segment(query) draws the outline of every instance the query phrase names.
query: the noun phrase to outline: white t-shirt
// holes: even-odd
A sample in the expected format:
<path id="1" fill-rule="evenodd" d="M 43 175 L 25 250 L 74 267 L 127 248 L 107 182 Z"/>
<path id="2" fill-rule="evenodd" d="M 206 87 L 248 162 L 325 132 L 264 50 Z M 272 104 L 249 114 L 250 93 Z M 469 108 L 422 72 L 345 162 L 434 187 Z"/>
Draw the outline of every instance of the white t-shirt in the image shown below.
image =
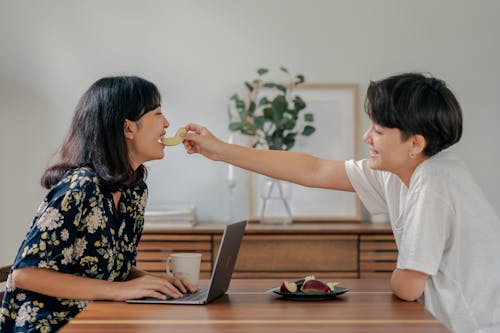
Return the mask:
<path id="1" fill-rule="evenodd" d="M 451 153 L 445 151 L 439 153 L 420 164 L 412 175 L 409 188 L 393 173 L 369 169 L 368 160 L 347 161 L 345 165 L 348 176 L 354 188 L 367 209 L 373 214 L 385 214 L 389 216 L 399 252 L 397 263 L 398 268 L 423 272 L 429 275 L 422 300 L 427 310 L 455 332 L 500 332 L 500 220 L 463 163 L 453 157 Z"/>

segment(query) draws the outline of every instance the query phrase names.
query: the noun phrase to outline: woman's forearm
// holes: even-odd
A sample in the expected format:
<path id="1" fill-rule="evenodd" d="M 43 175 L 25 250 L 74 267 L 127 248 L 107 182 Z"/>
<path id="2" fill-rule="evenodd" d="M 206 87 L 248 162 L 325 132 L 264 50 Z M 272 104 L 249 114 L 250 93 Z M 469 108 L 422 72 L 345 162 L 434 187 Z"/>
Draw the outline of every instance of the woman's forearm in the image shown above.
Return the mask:
<path id="1" fill-rule="evenodd" d="M 297 152 L 255 149 L 243 146 L 226 144 L 220 153 L 220 160 L 254 172 L 296 183 L 305 186 L 327 188 L 339 190 L 350 191 L 354 190 L 348 178 L 345 170 L 344 161 L 337 161 L 321 159 L 304 153 Z"/>
<path id="2" fill-rule="evenodd" d="M 145 271 L 139 269 L 135 266 L 132 266 L 132 267 L 127 278 L 127 280 L 130 280 L 138 278 L 142 276 L 148 275 L 149 274 Z"/>
<path id="3" fill-rule="evenodd" d="M 90 278 L 86 278 L 42 268 L 22 268 L 13 270 L 13 283 L 14 287 L 23 289 L 43 294 L 54 297 L 85 300 L 112 300 L 117 298 L 116 290 L 113 286 L 114 282 Z"/>
<path id="4" fill-rule="evenodd" d="M 116 282 L 97 279 L 80 277 L 72 274 L 63 273 L 43 268 L 27 268 L 15 269 L 12 274 L 13 287 L 23 289 L 54 297 L 84 300 L 109 300 L 120 301 L 145 297 L 153 297 L 159 299 L 165 299 L 166 295 L 176 298 L 181 297 L 183 292 L 184 294 L 188 288 L 191 292 L 196 292 L 196 288 L 189 283 L 186 279 L 177 279 L 173 277 L 163 278 L 151 275 L 134 267 L 131 271 L 127 281 L 120 281 Z"/>

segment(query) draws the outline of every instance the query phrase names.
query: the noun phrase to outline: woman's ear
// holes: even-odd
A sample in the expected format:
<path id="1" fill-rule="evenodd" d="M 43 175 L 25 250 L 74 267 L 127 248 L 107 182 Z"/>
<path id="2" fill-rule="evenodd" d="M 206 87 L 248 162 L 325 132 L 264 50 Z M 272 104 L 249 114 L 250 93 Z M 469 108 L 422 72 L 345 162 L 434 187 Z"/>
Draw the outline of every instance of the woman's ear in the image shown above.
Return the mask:
<path id="1" fill-rule="evenodd" d="M 135 134 L 137 130 L 137 124 L 134 122 L 127 119 L 125 119 L 124 131 L 124 135 L 126 139 L 133 139 Z"/>
<path id="2" fill-rule="evenodd" d="M 411 150 L 412 155 L 417 155 L 423 152 L 426 146 L 426 142 L 425 138 L 421 135 L 419 134 L 415 134 L 417 135 L 413 135 L 412 139 L 412 143 Z"/>

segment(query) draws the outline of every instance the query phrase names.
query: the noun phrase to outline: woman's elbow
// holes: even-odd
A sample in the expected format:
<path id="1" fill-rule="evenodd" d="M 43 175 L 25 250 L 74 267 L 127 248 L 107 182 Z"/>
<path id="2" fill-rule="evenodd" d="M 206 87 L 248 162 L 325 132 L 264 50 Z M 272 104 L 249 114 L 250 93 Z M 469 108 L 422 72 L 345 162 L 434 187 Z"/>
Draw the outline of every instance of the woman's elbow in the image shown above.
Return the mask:
<path id="1" fill-rule="evenodd" d="M 425 286 L 427 279 L 427 275 L 423 273 L 418 272 L 409 270 L 404 270 L 396 269 L 392 274 L 390 282 L 390 286 L 394 294 L 399 298 L 405 301 L 409 301 L 409 302 L 417 300 L 424 292 Z"/>
<path id="2" fill-rule="evenodd" d="M 418 292 L 409 290 L 394 290 L 393 288 L 393 293 L 400 299 L 408 302 L 412 302 L 417 300 L 422 294 L 422 292 Z"/>
<path id="3" fill-rule="evenodd" d="M 11 274 L 11 278 L 12 286 L 15 288 L 23 289 L 27 289 L 26 282 L 29 281 L 29 272 L 30 268 L 18 268 L 13 270 Z"/>

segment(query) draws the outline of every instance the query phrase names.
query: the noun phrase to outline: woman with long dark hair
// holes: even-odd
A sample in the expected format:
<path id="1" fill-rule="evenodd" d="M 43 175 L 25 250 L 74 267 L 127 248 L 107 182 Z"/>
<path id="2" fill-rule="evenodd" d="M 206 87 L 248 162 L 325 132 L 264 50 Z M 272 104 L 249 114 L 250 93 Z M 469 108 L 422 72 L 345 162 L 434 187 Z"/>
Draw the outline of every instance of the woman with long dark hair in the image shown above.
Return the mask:
<path id="1" fill-rule="evenodd" d="M 164 158 L 162 138 L 169 123 L 162 113 L 160 93 L 153 83 L 138 77 L 105 77 L 94 83 L 84 94 L 77 105 L 70 129 L 59 153 L 58 160 L 46 170 L 41 179 L 41 184 L 49 190 L 40 206 L 12 267 L 2 305 L 0 323 L 0 332 L 54 332 L 77 314 L 92 300 L 121 300 L 145 297 L 163 299 L 167 296 L 177 298 L 188 290 L 192 292 L 197 290 L 186 280 L 178 280 L 171 276 L 164 279 L 150 275 L 135 267 L 136 250 L 142 231 L 147 194 L 145 161 Z"/>

